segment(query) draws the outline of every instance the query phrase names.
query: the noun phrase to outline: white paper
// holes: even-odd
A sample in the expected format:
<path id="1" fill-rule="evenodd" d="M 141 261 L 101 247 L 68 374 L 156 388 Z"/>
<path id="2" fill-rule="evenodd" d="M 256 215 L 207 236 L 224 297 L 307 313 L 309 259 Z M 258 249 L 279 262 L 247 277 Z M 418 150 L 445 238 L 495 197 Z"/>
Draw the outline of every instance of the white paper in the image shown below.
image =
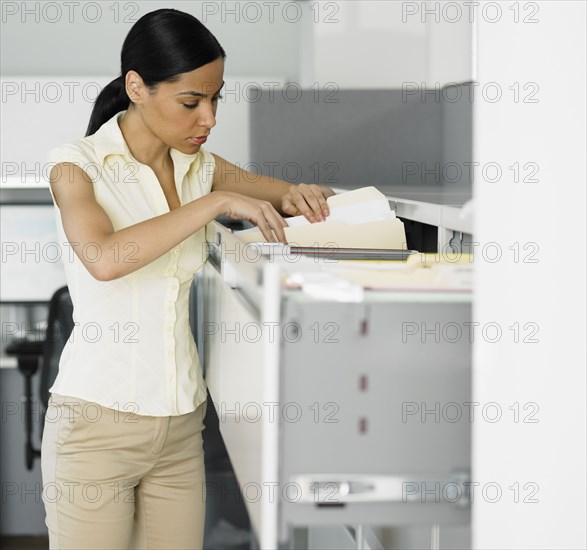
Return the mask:
<path id="1" fill-rule="evenodd" d="M 389 202 L 382 193 L 374 187 L 370 186 L 332 196 L 327 199 L 329 213 L 324 222 L 314 222 L 319 223 L 326 223 L 332 221 L 338 221 L 349 225 L 353 225 L 396 218 L 395 212 L 389 207 Z M 285 219 L 289 227 L 312 225 L 304 215 L 286 218 Z M 260 230 L 257 226 L 249 229 L 234 231 L 236 235 L 244 234 Z"/>

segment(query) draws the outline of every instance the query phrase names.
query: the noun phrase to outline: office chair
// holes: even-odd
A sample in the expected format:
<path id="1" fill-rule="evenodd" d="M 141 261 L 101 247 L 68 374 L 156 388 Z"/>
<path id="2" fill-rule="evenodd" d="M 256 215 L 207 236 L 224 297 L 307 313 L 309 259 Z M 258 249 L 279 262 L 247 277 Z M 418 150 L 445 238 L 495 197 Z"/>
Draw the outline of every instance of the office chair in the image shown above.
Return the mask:
<path id="1" fill-rule="evenodd" d="M 48 391 L 57 375 L 58 371 L 59 360 L 65 344 L 73 329 L 73 306 L 67 285 L 57 290 L 53 295 L 50 301 L 45 337 L 44 341 L 30 341 L 24 340 L 11 343 L 6 349 L 6 353 L 17 357 L 18 368 L 25 378 L 25 431 L 26 435 L 25 452 L 25 461 L 28 470 L 32 470 L 35 458 L 41 455 L 40 449 L 34 448 L 32 440 L 33 409 L 32 390 L 32 378 L 37 371 L 41 361 L 40 397 L 41 401 L 41 438 L 44 425 L 44 420 L 47 410 L 50 395 Z"/>

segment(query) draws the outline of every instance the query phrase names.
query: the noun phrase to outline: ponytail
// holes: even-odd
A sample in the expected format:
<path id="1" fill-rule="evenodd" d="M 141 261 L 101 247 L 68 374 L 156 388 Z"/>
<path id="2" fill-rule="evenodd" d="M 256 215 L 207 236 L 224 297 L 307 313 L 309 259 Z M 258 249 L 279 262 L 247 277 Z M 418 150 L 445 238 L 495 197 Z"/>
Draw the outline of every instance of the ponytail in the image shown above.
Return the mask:
<path id="1" fill-rule="evenodd" d="M 130 100 L 126 92 L 124 78 L 119 76 L 107 85 L 100 93 L 96 99 L 86 133 L 86 137 L 93 134 L 107 121 L 119 112 L 128 108 Z"/>
<path id="2" fill-rule="evenodd" d="M 119 112 L 133 106 L 126 92 L 125 85 L 126 74 L 131 70 L 136 71 L 150 90 L 155 90 L 160 82 L 176 82 L 181 74 L 189 72 L 220 58 L 226 58 L 226 53 L 212 33 L 196 18 L 190 14 L 169 8 L 164 8 L 145 14 L 133 25 L 123 43 L 121 54 L 121 75 L 105 87 L 98 96 L 94 105 L 85 137 L 93 134 L 106 122 Z"/>

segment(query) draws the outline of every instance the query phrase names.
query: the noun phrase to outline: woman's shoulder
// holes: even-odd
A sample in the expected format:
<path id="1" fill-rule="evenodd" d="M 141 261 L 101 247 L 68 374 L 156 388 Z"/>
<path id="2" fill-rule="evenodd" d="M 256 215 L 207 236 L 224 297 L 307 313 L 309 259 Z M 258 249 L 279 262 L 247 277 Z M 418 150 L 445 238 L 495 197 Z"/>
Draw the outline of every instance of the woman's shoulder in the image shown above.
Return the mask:
<path id="1" fill-rule="evenodd" d="M 47 160 L 49 163 L 56 164 L 62 162 L 69 162 L 84 165 L 94 161 L 95 154 L 91 138 L 91 135 L 71 142 L 63 143 L 49 150 L 47 156 Z"/>

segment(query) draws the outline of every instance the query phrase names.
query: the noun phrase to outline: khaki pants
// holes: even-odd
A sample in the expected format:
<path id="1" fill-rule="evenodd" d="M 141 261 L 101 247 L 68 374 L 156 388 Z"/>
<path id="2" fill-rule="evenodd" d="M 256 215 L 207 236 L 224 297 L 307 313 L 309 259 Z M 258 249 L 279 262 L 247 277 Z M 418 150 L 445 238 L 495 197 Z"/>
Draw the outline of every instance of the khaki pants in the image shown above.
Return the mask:
<path id="1" fill-rule="evenodd" d="M 77 398 L 52 394 L 45 420 L 41 454 L 44 502 L 51 549 L 190 549 L 202 548 L 205 513 L 205 477 L 202 435 L 206 401 L 194 412 L 178 416 L 160 417 L 136 415 L 129 409 L 119 411 Z"/>

